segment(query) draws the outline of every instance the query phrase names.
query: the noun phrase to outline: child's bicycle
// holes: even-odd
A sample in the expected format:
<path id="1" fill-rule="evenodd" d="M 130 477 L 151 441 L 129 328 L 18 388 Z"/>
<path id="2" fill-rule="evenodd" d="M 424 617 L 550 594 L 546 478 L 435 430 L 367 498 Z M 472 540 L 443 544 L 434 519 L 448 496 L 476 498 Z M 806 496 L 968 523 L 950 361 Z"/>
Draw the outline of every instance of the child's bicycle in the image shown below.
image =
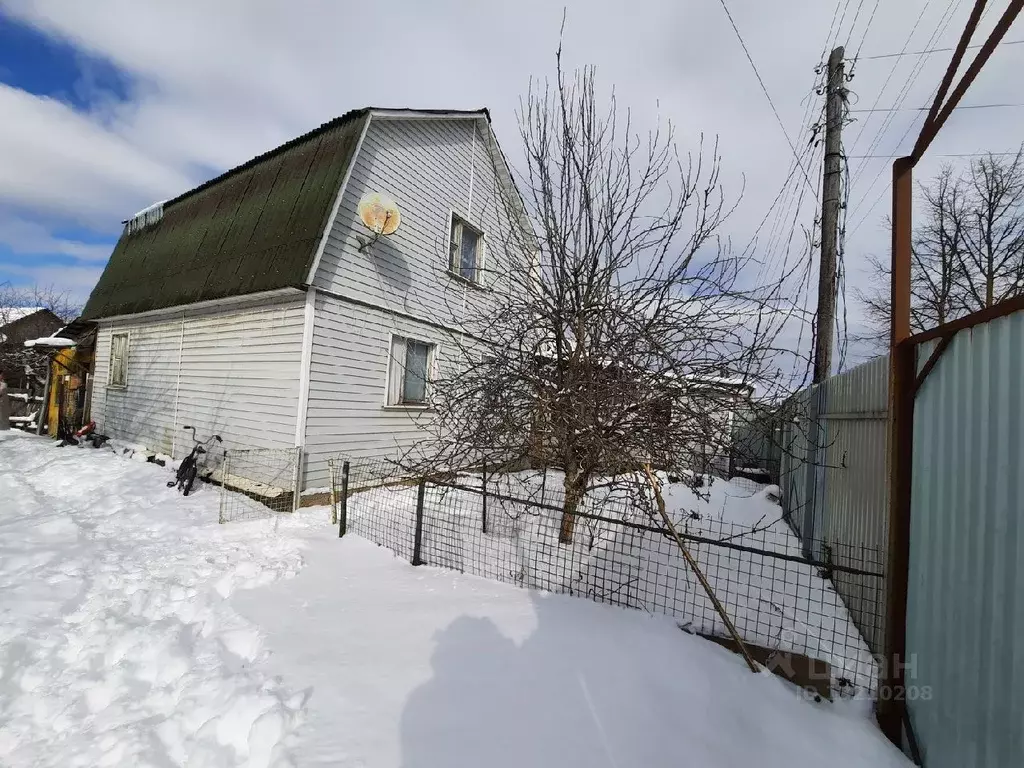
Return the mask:
<path id="1" fill-rule="evenodd" d="M 175 480 L 168 482 L 167 487 L 177 486 L 184 496 L 188 496 L 198 475 L 206 466 L 211 445 L 214 441 L 222 443 L 222 438 L 218 435 L 214 435 L 204 443 L 197 440 L 195 427 L 185 426 L 183 430 L 191 430 L 194 444 L 192 451 L 182 461 L 177 470 Z"/>

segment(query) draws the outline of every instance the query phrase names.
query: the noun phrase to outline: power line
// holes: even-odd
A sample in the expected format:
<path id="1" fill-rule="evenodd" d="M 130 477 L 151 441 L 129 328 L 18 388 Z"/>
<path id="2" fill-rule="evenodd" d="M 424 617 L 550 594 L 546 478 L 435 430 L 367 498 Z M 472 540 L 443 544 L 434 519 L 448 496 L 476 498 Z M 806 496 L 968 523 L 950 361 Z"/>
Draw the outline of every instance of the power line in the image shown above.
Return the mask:
<path id="1" fill-rule="evenodd" d="M 883 186 L 882 190 L 865 213 L 854 225 L 848 235 L 852 237 L 860 227 L 868 218 L 874 209 L 888 190 Z M 848 214 L 850 216 L 854 215 L 866 199 L 877 182 L 884 170 L 884 165 L 878 172 L 872 181 L 868 189 L 860 198 L 858 202 Z M 912 120 L 897 144 L 897 146 L 901 145 L 912 129 L 916 124 L 916 120 Z M 866 161 L 860 164 L 860 168 L 866 167 L 867 163 Z"/>
<path id="2" fill-rule="evenodd" d="M 903 47 L 904 52 L 905 51 L 918 28 L 931 1 L 929 0 L 923 6 L 908 35 Z M 878 92 L 872 108 L 878 107 L 882 97 L 897 68 L 898 62 L 895 62 L 892 66 L 886 78 Z M 853 140 L 850 144 L 851 148 L 858 144 L 866 126 L 866 121 L 861 126 Z M 854 174 L 853 182 L 859 174 L 859 167 Z"/>
<path id="3" fill-rule="evenodd" d="M 932 48 L 919 51 L 894 53 L 860 57 L 861 61 L 886 59 L 907 56 L 914 56 L 927 55 L 940 52 L 951 52 L 955 49 L 952 47 L 943 47 L 939 48 Z M 999 46 L 1024 44 L 1024 40 L 1002 41 Z M 968 45 L 966 49 L 974 49 L 981 48 L 982 44 Z"/>
<path id="4" fill-rule="evenodd" d="M 920 59 L 915 62 L 909 75 L 906 79 L 895 100 L 894 108 L 902 107 L 911 90 L 924 68 L 924 60 Z M 939 40 L 952 20 L 957 0 L 950 0 L 938 23 L 928 39 L 926 45 L 931 45 Z M 892 127 L 896 112 L 891 112 L 886 115 L 867 150 L 866 154 L 874 153 L 880 144 L 887 131 Z M 855 184 L 860 180 L 864 167 L 863 163 L 858 165 L 851 183 Z M 895 61 L 890 76 L 900 63 Z M 871 108 L 878 108 L 878 98 Z M 909 37 L 905 46 L 911 41 Z"/>
<path id="5" fill-rule="evenodd" d="M 833 12 L 833 16 L 831 21 L 829 30 L 826 36 L 826 41 L 822 53 L 818 59 L 823 60 L 825 55 L 828 51 L 833 41 L 833 35 L 835 35 L 837 40 L 839 29 L 836 28 L 836 22 L 839 16 L 839 10 L 842 0 L 837 0 L 836 5 Z"/>
<path id="6" fill-rule="evenodd" d="M 894 107 L 890 108 L 852 109 L 848 112 L 855 113 L 885 112 L 908 111 L 928 111 L 931 107 Z M 997 103 L 995 104 L 963 105 L 959 105 L 954 109 L 974 109 L 997 108 L 1015 108 L 1024 107 L 1024 103 Z M 850 157 L 857 157 L 855 154 Z"/>
<path id="7" fill-rule="evenodd" d="M 850 77 L 852 78 L 854 68 L 860 59 L 860 53 L 868 34 L 880 3 L 880 0 L 876 0 L 863 32 L 851 65 Z"/>
<path id="8" fill-rule="evenodd" d="M 929 37 L 927 45 L 931 45 L 942 36 L 952 19 L 956 4 L 956 0 L 950 0 L 935 29 Z M 914 65 L 911 73 L 897 97 L 895 107 L 901 107 L 913 85 L 923 70 L 924 60 L 920 58 Z M 891 111 L 884 119 L 873 140 L 864 154 L 873 154 L 879 146 L 883 137 L 892 124 L 896 113 Z M 884 171 L 880 168 L 865 192 L 854 206 L 850 214 L 854 215 L 864 202 Z M 863 172 L 866 168 L 866 161 L 862 161 L 858 166 L 851 183 L 856 184 L 860 179 Z M 900 138 L 897 147 L 901 144 L 915 126 L 917 120 L 912 120 Z M 878 107 L 878 98 L 872 106 Z M 937 86 L 932 92 L 931 99 L 937 90 Z M 890 73 L 896 69 L 897 62 Z"/>
<path id="9" fill-rule="evenodd" d="M 773 274 L 777 267 L 780 256 L 782 260 L 781 271 L 786 273 L 786 264 L 794 233 L 797 228 L 802 211 L 807 187 L 795 177 L 795 164 L 790 164 L 790 178 L 796 183 L 790 184 L 782 200 L 782 204 L 778 209 L 775 219 L 768 233 L 763 251 L 765 257 L 758 275 Z M 818 169 L 819 176 L 815 189 L 820 188 L 820 157 L 824 151 L 822 142 L 807 142 L 801 159 L 806 158 L 810 166 Z"/>
<path id="10" fill-rule="evenodd" d="M 818 194 L 807 173 L 800 161 L 796 148 L 789 135 L 778 111 L 767 89 L 759 71 L 727 6 L 726 0 L 719 0 L 752 69 L 779 125 L 806 181 L 817 200 Z"/>
<path id="11" fill-rule="evenodd" d="M 838 28 L 836 34 L 836 39 L 838 42 L 839 35 L 842 29 L 851 0 L 846 0 L 843 10 L 842 15 L 840 16 Z M 860 5 L 863 5 L 863 0 L 861 0 L 857 11 L 858 15 L 860 11 Z M 851 29 L 852 32 L 852 26 Z"/>
<path id="12" fill-rule="evenodd" d="M 955 153 L 935 154 L 929 153 L 929 157 L 976 157 L 999 156 L 1017 156 L 1021 151 L 1008 151 L 1006 152 L 986 152 L 964 153 Z M 886 155 L 882 154 L 875 154 L 873 155 L 851 155 L 848 157 L 855 158 L 893 159 L 903 156 L 899 154 Z"/>

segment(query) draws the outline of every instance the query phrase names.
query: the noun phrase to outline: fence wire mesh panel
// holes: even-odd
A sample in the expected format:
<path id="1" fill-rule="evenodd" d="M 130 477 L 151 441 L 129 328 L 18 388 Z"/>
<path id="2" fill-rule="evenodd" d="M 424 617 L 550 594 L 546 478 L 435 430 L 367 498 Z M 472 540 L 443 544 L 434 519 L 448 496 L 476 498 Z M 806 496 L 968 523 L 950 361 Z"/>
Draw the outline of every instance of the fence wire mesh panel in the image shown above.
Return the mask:
<path id="1" fill-rule="evenodd" d="M 212 473 L 211 479 L 221 486 L 219 521 L 222 523 L 265 518 L 277 513 L 294 511 L 298 496 L 298 476 L 301 449 L 297 448 L 280 449 L 226 450 L 222 465 Z"/>
<path id="2" fill-rule="evenodd" d="M 597 487 L 582 500 L 573 519 L 571 542 L 562 543 L 564 493 L 559 478 L 533 471 L 495 474 L 471 472 L 423 482 L 422 505 L 416 480 L 354 489 L 351 479 L 346 504 L 348 528 L 413 562 L 447 568 L 524 587 L 584 597 L 596 601 L 674 617 L 686 631 L 724 637 L 727 628 L 666 528 L 650 515 L 651 503 L 639 488 Z M 884 607 L 882 570 L 877 550 L 821 544 L 825 560 L 810 560 L 804 557 L 800 540 L 782 519 L 751 526 L 674 507 L 674 524 L 744 641 L 766 648 L 802 654 L 830 664 L 831 688 L 842 695 L 874 692 L 878 671 L 860 626 L 847 609 L 835 585 L 844 584 L 859 590 L 861 612 L 879 624 Z M 675 484 L 664 489 L 671 506 Z M 351 477 L 360 476 L 357 462 L 351 462 Z"/>

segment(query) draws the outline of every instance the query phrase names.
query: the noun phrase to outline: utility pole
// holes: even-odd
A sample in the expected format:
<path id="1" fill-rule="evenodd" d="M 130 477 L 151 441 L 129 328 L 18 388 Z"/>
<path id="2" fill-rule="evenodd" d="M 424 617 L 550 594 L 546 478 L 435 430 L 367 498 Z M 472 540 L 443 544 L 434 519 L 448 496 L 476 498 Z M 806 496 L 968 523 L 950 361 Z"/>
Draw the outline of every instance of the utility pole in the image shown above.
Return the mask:
<path id="1" fill-rule="evenodd" d="M 834 48 L 827 64 L 825 147 L 821 223 L 821 245 L 813 377 L 808 399 L 807 459 L 805 490 L 808 508 L 804 513 L 801 534 L 804 554 L 808 557 L 821 556 L 813 547 L 817 532 L 817 512 L 823 507 L 824 469 L 824 438 L 820 414 L 826 413 L 827 404 L 824 383 L 831 373 L 833 340 L 835 324 L 835 303 L 838 245 L 838 224 L 841 199 L 841 174 L 842 170 L 841 139 L 845 96 L 844 47 Z"/>
<path id="2" fill-rule="evenodd" d="M 821 222 L 821 251 L 818 290 L 816 341 L 814 359 L 813 382 L 817 384 L 827 379 L 831 374 L 833 342 L 835 323 L 836 285 L 838 246 L 838 225 L 841 200 L 841 177 L 842 171 L 841 138 L 845 97 L 844 48 L 840 46 L 832 50 L 828 63 L 826 103 L 825 146 Z"/>

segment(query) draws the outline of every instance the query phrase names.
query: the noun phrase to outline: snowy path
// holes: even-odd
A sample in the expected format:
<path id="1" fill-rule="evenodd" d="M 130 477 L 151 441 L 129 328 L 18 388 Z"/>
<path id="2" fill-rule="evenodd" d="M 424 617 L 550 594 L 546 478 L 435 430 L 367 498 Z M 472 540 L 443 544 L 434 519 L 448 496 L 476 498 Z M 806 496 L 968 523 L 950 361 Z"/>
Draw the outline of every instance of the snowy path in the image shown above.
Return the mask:
<path id="1" fill-rule="evenodd" d="M 282 737 L 293 727 L 301 699 L 289 700 L 288 693 L 250 662 L 260 653 L 260 638 L 254 627 L 237 615 L 225 599 L 238 587 L 252 587 L 296 572 L 301 564 L 295 540 L 276 537 L 268 525 L 217 526 L 216 494 L 209 489 L 185 500 L 164 486 L 169 471 L 90 449 L 58 448 L 48 440 L 0 432 L 0 716 L 0 765 L 13 766 L 268 765 Z"/>

